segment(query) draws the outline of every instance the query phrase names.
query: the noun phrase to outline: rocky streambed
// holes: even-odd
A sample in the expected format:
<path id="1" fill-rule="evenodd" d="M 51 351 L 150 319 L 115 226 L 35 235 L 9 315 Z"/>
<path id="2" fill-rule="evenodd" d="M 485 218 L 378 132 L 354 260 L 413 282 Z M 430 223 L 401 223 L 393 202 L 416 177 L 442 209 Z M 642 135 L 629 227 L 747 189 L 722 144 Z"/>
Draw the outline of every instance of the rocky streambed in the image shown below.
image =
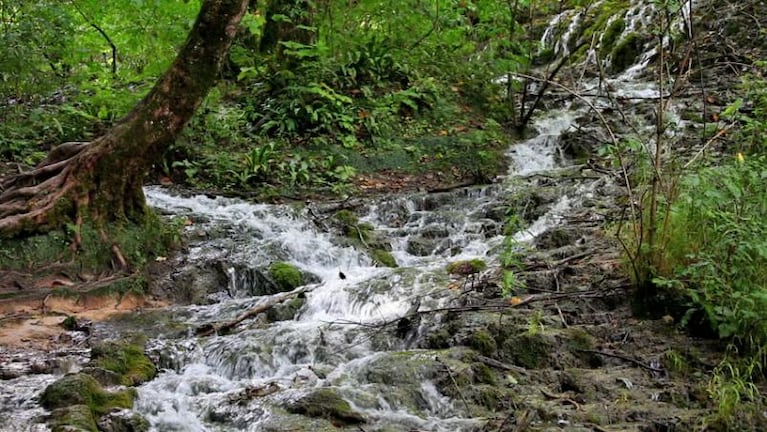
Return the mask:
<path id="1" fill-rule="evenodd" d="M 624 173 L 596 150 L 610 144 L 604 125 L 622 137 L 642 135 L 651 122 L 659 89 L 641 76 L 652 58 L 651 47 L 635 44 L 637 54 L 607 81 L 585 78 L 578 82 L 581 98 L 565 92 L 548 99 L 528 138 L 509 146 L 510 172 L 495 184 L 436 193 L 395 194 L 337 202 L 273 206 L 149 187 L 147 194 L 152 206 L 165 215 L 187 219 L 184 250 L 158 265 L 164 270 L 152 275 L 153 302 L 133 296 L 44 300 L 7 314 L 0 327 L 0 431 L 76 430 L 81 431 L 426 431 L 667 431 L 718 430 L 708 384 L 722 354 L 712 342 L 690 338 L 679 331 L 674 319 L 642 320 L 633 318 L 630 307 L 631 288 L 614 234 L 625 215 Z M 676 141 L 693 153 L 700 149 L 709 107 L 693 96 L 668 106 Z M 558 50 L 566 49 L 580 19 L 566 14 L 551 22 L 545 38 L 563 29 Z M 625 36 L 655 13 L 638 2 L 624 16 Z M 760 430 L 766 421 L 756 403 L 742 410 L 748 424 Z M 502 267 L 514 269 L 513 281 Z M 639 119 L 629 126 L 626 116 Z"/>

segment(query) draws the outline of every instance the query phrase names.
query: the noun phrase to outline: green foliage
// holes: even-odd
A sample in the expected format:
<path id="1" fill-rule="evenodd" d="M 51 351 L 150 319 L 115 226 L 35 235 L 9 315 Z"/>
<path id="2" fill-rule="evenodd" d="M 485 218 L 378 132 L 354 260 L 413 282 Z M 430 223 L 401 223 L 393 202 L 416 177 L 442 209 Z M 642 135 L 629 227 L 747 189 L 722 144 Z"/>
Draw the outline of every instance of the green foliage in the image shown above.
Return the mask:
<path id="1" fill-rule="evenodd" d="M 504 226 L 504 238 L 501 251 L 499 256 L 502 269 L 502 289 L 503 295 L 507 297 L 524 288 L 524 282 L 517 277 L 517 273 L 521 272 L 524 268 L 523 260 L 523 246 L 514 237 L 522 225 L 520 219 L 513 211 L 513 209 L 509 209 Z"/>
<path id="2" fill-rule="evenodd" d="M 738 145 L 741 152 L 749 154 L 764 154 L 767 150 L 767 81 L 764 76 L 757 74 L 752 74 L 744 77 L 742 86 L 745 97 L 737 100 L 722 112 L 722 117 L 729 120 L 735 120 L 742 124 Z M 767 61 L 760 61 L 754 66 L 764 69 L 767 65 Z"/>
<path id="3" fill-rule="evenodd" d="M 384 249 L 375 249 L 371 251 L 371 256 L 375 262 L 382 265 L 386 267 L 394 268 L 398 267 L 397 261 L 392 254 L 388 251 Z"/>
<path id="4" fill-rule="evenodd" d="M 767 342 L 767 326 L 760 317 L 767 304 L 767 228 L 763 222 L 767 217 L 767 159 L 763 157 L 749 157 L 741 162 L 737 160 L 716 167 L 704 168 L 683 178 L 680 194 L 673 207 L 668 210 L 668 218 L 663 227 L 667 240 L 662 246 L 663 258 L 654 269 L 657 273 L 656 283 L 671 287 L 682 286 L 692 302 L 687 317 L 701 312 L 722 339 L 735 338 L 750 348 L 756 348 Z"/>

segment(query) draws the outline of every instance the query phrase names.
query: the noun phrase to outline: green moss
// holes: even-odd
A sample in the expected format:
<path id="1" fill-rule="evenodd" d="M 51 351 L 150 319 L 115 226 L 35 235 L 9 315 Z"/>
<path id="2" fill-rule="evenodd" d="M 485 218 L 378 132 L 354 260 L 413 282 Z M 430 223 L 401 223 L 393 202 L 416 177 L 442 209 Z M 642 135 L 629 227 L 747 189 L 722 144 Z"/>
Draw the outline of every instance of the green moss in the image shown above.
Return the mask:
<path id="1" fill-rule="evenodd" d="M 476 362 L 471 365 L 472 370 L 474 375 L 474 381 L 477 383 L 492 385 L 496 384 L 495 374 L 493 373 L 492 369 L 485 364 L 480 362 Z"/>
<path id="2" fill-rule="evenodd" d="M 288 412 L 299 414 L 311 417 L 319 417 L 344 424 L 357 424 L 366 422 L 363 416 L 354 411 L 346 400 L 345 400 L 333 390 L 325 388 L 316 390 L 287 406 Z"/>
<path id="3" fill-rule="evenodd" d="M 138 269 L 151 260 L 152 257 L 166 255 L 172 247 L 180 241 L 181 222 L 167 222 L 149 211 L 140 223 L 112 224 L 104 228 L 109 242 L 104 242 L 100 233 L 101 228 L 86 220 L 80 227 L 69 223 L 64 230 L 55 230 L 45 234 L 3 240 L 0 246 L 0 268 L 15 270 L 26 270 L 38 268 L 53 263 L 70 262 L 73 269 L 95 273 L 112 268 L 113 253 L 112 246 L 117 245 L 130 267 Z M 78 234 L 82 239 L 76 252 L 69 246 Z"/>
<path id="4" fill-rule="evenodd" d="M 509 360 L 515 364 L 530 369 L 544 368 L 550 365 L 551 357 L 551 353 L 554 348 L 551 342 L 547 336 L 541 333 L 532 334 L 527 333 L 511 337 L 505 341 L 501 347 L 500 351 L 502 358 Z"/>
<path id="5" fill-rule="evenodd" d="M 291 264 L 283 262 L 277 262 L 271 264 L 269 268 L 269 274 L 279 291 L 290 291 L 300 286 L 303 282 L 303 278 L 299 269 Z"/>
<path id="6" fill-rule="evenodd" d="M 459 261 L 449 263 L 446 269 L 449 274 L 460 275 L 465 276 L 478 273 L 487 268 L 487 264 L 483 260 L 479 259 L 471 259 L 473 260 Z"/>
<path id="7" fill-rule="evenodd" d="M 375 262 L 384 266 L 394 268 L 398 267 L 398 263 L 394 257 L 390 252 L 383 249 L 376 249 L 371 252 L 371 256 Z"/>
<path id="8" fill-rule="evenodd" d="M 642 39 L 639 33 L 630 33 L 619 41 L 611 53 L 611 72 L 615 73 L 622 72 L 635 63 L 642 51 L 643 47 Z"/>
<path id="9" fill-rule="evenodd" d="M 625 23 L 624 19 L 620 18 L 611 22 L 609 26 L 605 29 L 600 41 L 600 58 L 603 59 L 615 48 L 615 44 L 625 28 Z"/>
<path id="10" fill-rule="evenodd" d="M 501 388 L 490 385 L 477 386 L 472 395 L 472 399 L 476 404 L 486 408 L 492 412 L 496 411 L 503 408 L 504 403 L 503 403 L 506 396 Z"/>
<path id="11" fill-rule="evenodd" d="M 76 405 L 85 405 L 96 415 L 104 414 L 115 408 L 132 408 L 134 399 L 138 396 L 136 390 L 132 388 L 116 392 L 105 391 L 100 384 L 92 377 L 85 374 L 79 373 L 65 376 L 48 386 L 44 391 L 40 400 L 42 406 L 48 409 L 64 408 Z"/>
<path id="12" fill-rule="evenodd" d="M 339 211 L 335 214 L 335 218 L 343 224 L 347 226 L 357 225 L 359 220 L 358 216 L 356 214 L 349 210 L 344 209 Z"/>
<path id="13" fill-rule="evenodd" d="M 570 350 L 589 350 L 594 348 L 595 340 L 590 334 L 581 328 L 572 327 L 564 330 L 564 334 L 568 337 L 567 345 Z"/>
<path id="14" fill-rule="evenodd" d="M 68 432 L 77 431 L 98 432 L 98 429 L 95 418 L 90 408 L 86 405 L 79 404 L 57 409 L 52 412 L 50 426 L 53 432 Z"/>
<path id="15" fill-rule="evenodd" d="M 480 330 L 471 335 L 467 342 L 467 345 L 472 348 L 473 348 L 482 354 L 488 356 L 494 355 L 497 350 L 497 346 L 496 342 L 493 338 L 490 333 L 484 330 Z"/>
<path id="16" fill-rule="evenodd" d="M 120 382 L 125 385 L 137 385 L 154 378 L 157 372 L 155 366 L 145 353 L 143 341 L 123 341 L 119 342 L 107 342 L 94 346 L 92 349 L 90 366 L 101 368 L 117 373 L 120 377 Z"/>

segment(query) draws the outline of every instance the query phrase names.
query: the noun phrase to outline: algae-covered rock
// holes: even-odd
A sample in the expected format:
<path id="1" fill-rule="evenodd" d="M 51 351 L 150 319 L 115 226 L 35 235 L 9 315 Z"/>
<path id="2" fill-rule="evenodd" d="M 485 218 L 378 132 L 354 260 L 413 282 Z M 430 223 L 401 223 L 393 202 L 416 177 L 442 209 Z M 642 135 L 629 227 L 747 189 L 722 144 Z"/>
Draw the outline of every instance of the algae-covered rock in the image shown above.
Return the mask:
<path id="1" fill-rule="evenodd" d="M 280 292 L 290 291 L 302 285 L 303 283 L 303 278 L 299 269 L 291 264 L 283 262 L 275 262 L 270 265 L 269 270 L 269 274 Z"/>
<path id="2" fill-rule="evenodd" d="M 487 265 L 484 260 L 478 259 L 471 259 L 473 260 L 457 261 L 449 263 L 446 269 L 449 274 L 465 276 L 478 273 L 486 269 Z"/>
<path id="3" fill-rule="evenodd" d="M 471 335 L 467 341 L 467 345 L 475 349 L 482 354 L 488 356 L 492 356 L 496 353 L 497 347 L 496 341 L 494 339 L 491 334 L 484 330 L 480 330 Z"/>
<path id="4" fill-rule="evenodd" d="M 123 384 L 122 379 L 124 378 L 116 372 L 99 367 L 84 367 L 80 372 L 91 376 L 97 380 L 102 386 L 112 386 L 119 385 Z"/>
<path id="5" fill-rule="evenodd" d="M 623 71 L 635 63 L 637 59 L 642 52 L 643 48 L 643 43 L 641 37 L 638 33 L 630 33 L 616 43 L 617 44 L 611 53 L 611 71 L 614 73 L 618 73 Z"/>
<path id="6" fill-rule="evenodd" d="M 122 341 L 109 341 L 98 344 L 92 348 L 90 366 L 105 369 L 117 373 L 120 377 L 120 383 L 126 385 L 137 385 L 153 379 L 156 375 L 157 371 L 154 365 L 148 356 L 144 353 L 144 340 L 124 340 Z"/>
<path id="7" fill-rule="evenodd" d="M 287 411 L 291 413 L 304 415 L 310 417 L 319 417 L 343 424 L 357 424 L 365 422 L 364 416 L 352 410 L 348 402 L 344 399 L 332 389 L 325 388 L 316 390 L 301 398 L 289 404 L 285 407 Z"/>
<path id="8" fill-rule="evenodd" d="M 43 407 L 50 409 L 63 408 L 75 405 L 86 405 L 95 414 L 104 414 L 114 408 L 131 408 L 137 395 L 136 389 L 130 389 L 114 392 L 107 391 L 90 375 L 79 373 L 64 376 L 47 387 L 42 394 L 40 401 Z"/>
<path id="9" fill-rule="evenodd" d="M 49 425 L 53 432 L 98 432 L 98 428 L 93 413 L 87 405 L 81 404 L 69 406 L 55 409 L 51 414 Z"/>
<path id="10" fill-rule="evenodd" d="M 502 360 L 511 362 L 522 367 L 530 369 L 544 368 L 550 366 L 552 362 L 552 354 L 555 349 L 550 337 L 542 333 L 524 333 L 519 335 L 508 338 L 499 348 L 499 354 Z"/>

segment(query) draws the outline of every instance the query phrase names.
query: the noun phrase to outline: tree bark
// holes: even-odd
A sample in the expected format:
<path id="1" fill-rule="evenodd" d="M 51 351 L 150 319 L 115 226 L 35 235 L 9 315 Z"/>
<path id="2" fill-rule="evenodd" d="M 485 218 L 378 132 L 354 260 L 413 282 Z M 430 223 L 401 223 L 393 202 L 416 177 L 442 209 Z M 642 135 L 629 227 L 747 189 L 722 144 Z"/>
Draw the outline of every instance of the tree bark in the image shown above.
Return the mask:
<path id="1" fill-rule="evenodd" d="M 66 143 L 53 150 L 47 159 L 32 171 L 19 174 L 0 182 L 0 236 L 11 236 L 52 230 L 70 223 L 82 224 L 86 218 L 97 224 L 130 221 L 141 223 L 146 213 L 145 199 L 142 191 L 143 179 L 147 171 L 181 132 L 214 83 L 222 63 L 237 32 L 237 27 L 247 8 L 249 0 L 205 0 L 190 34 L 174 62 L 145 98 L 103 136 L 89 143 Z"/>

